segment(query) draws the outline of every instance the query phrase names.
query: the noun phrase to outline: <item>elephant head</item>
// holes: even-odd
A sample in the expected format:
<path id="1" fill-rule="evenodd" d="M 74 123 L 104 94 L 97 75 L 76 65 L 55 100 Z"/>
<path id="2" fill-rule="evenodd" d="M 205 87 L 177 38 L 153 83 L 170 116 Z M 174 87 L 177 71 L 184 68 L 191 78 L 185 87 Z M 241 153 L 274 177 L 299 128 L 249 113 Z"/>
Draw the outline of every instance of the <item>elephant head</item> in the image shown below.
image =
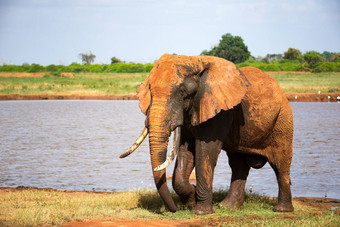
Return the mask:
<path id="1" fill-rule="evenodd" d="M 137 88 L 137 94 L 140 101 L 139 105 L 142 111 L 146 115 L 145 128 L 141 136 L 131 148 L 131 149 L 120 157 L 124 157 L 131 153 L 143 140 L 149 132 L 149 138 L 151 161 L 155 183 L 158 191 L 161 197 L 170 211 L 175 212 L 176 207 L 170 195 L 166 181 L 166 176 L 164 168 L 155 169 L 162 164 L 166 159 L 168 141 L 172 131 L 178 132 L 175 138 L 174 146 L 173 150 L 176 152 L 179 146 L 179 130 L 185 120 L 194 127 L 212 118 L 222 110 L 226 110 L 231 109 L 240 103 L 247 90 L 249 83 L 241 71 L 232 63 L 220 58 L 209 56 L 185 56 L 164 54 L 156 63 L 146 80 Z"/>

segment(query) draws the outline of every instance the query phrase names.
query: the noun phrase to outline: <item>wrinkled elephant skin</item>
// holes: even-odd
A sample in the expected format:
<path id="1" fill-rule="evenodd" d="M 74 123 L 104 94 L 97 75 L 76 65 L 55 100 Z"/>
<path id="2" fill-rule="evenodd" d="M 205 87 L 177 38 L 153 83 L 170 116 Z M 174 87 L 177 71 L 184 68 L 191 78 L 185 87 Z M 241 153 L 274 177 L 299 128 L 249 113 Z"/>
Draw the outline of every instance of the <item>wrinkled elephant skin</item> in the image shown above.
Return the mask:
<path id="1" fill-rule="evenodd" d="M 146 80 L 138 87 L 137 91 L 141 110 L 146 116 L 145 126 L 149 131 L 149 137 L 151 160 L 153 170 L 165 161 L 169 136 L 177 127 L 181 127 L 181 137 L 173 177 L 173 185 L 182 202 L 192 208 L 192 213 L 201 214 L 213 213 L 212 200 L 212 190 L 214 170 L 219 155 L 222 149 L 227 153 L 232 173 L 230 188 L 227 197 L 221 202 L 220 206 L 235 209 L 240 209 L 244 201 L 244 190 L 246 181 L 250 168 L 260 168 L 268 161 L 276 175 L 279 189 L 278 196 L 278 203 L 273 211 L 292 211 L 290 183 L 290 167 L 292 155 L 293 121 L 292 112 L 288 101 L 276 81 L 260 70 L 252 67 L 237 68 L 233 63 L 220 58 L 209 56 L 185 56 L 164 54 L 156 63 Z M 176 211 L 176 207 L 169 193 L 165 175 L 165 169 L 158 171 L 153 171 L 156 186 L 166 206 L 172 211 Z M 196 171 L 196 186 L 189 184 L 189 176 L 194 167 Z"/>

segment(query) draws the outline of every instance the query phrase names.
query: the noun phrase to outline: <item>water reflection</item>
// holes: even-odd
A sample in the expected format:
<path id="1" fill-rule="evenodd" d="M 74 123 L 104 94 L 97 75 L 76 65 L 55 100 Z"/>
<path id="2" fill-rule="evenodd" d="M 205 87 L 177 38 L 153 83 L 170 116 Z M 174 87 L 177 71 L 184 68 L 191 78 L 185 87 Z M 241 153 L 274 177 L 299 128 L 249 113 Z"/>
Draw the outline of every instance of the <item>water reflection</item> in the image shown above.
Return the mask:
<path id="1" fill-rule="evenodd" d="M 140 112 L 137 101 L 7 101 L 0 104 L 0 186 L 17 186 L 21 185 L 39 187 L 50 187 L 60 189 L 85 190 L 120 191 L 130 189 L 151 187 L 155 188 L 153 181 L 150 163 L 148 143 L 143 143 L 135 153 L 124 159 L 119 159 L 119 155 L 131 145 L 144 127 L 144 115 Z M 294 152 L 291 175 L 293 196 L 312 196 L 319 197 L 327 193 L 329 197 L 340 198 L 340 180 L 338 176 L 340 168 L 340 152 L 338 147 L 340 131 L 340 105 L 336 103 L 291 103 L 294 115 L 295 130 L 294 141 Z M 277 185 L 275 175 L 267 163 L 261 170 L 251 169 L 246 188 L 253 187 L 253 192 L 273 196 L 277 196 Z M 226 189 L 229 185 L 231 173 L 225 153 L 221 152 L 215 172 L 214 189 Z M 172 173 L 173 163 L 168 169 L 168 173 Z"/>

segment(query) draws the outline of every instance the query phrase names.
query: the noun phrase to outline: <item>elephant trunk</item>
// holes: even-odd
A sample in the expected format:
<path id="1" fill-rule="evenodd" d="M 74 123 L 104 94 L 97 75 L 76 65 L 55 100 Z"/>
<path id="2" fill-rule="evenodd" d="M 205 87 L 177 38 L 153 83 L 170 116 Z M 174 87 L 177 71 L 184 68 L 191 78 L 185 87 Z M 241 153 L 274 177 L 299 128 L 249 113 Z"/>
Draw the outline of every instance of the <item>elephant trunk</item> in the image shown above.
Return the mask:
<path id="1" fill-rule="evenodd" d="M 169 139 L 171 132 L 168 128 L 164 122 L 164 114 L 165 113 L 161 114 L 160 110 L 164 108 L 164 105 L 160 105 L 161 108 L 153 108 L 150 110 L 149 121 L 149 140 L 150 148 L 151 162 L 155 184 L 159 193 L 167 208 L 172 212 L 176 212 L 176 206 L 172 198 L 167 185 L 166 178 L 166 173 L 165 169 L 158 171 L 154 171 L 154 169 L 163 163 L 166 159 L 167 151 L 167 147 Z"/>

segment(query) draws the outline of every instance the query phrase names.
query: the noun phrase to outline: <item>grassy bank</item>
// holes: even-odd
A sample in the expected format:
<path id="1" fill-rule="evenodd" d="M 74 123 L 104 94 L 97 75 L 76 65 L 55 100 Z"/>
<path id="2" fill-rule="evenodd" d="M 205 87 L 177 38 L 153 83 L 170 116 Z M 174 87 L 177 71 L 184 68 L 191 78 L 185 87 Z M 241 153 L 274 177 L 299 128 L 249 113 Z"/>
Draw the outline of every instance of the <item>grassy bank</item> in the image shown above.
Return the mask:
<path id="1" fill-rule="evenodd" d="M 179 223 L 189 220 L 194 223 L 210 226 L 224 225 L 235 226 L 333 226 L 340 226 L 340 220 L 339 209 L 331 211 L 323 206 L 316 204 L 318 207 L 309 206 L 313 203 L 304 203 L 303 200 L 295 199 L 294 202 L 295 211 L 291 213 L 276 213 L 271 210 L 275 204 L 275 199 L 271 199 L 266 197 L 247 195 L 245 203 L 242 209 L 235 211 L 219 208 L 217 204 L 225 197 L 226 192 L 215 192 L 213 196 L 214 203 L 215 215 L 196 216 L 190 213 L 190 211 L 179 205 L 177 213 L 171 213 L 166 210 L 157 192 L 153 191 L 136 191 L 117 193 L 75 192 L 66 192 L 53 190 L 23 189 L 6 189 L 2 188 L 0 191 L 0 226 L 30 226 L 53 225 L 60 225 L 65 222 L 91 220 L 110 220 L 114 223 L 117 220 L 126 219 L 130 220 L 137 219 L 146 219 L 151 220 L 155 219 L 159 221 L 169 220 Z M 180 204 L 179 199 L 176 195 L 172 195 L 178 205 Z M 323 202 L 327 205 L 331 200 Z M 336 203 L 340 203 L 338 199 Z"/>
<path id="2" fill-rule="evenodd" d="M 268 74 L 277 80 L 280 86 L 284 92 L 294 92 L 298 93 L 315 92 L 315 93 L 319 91 L 327 93 L 340 92 L 340 72 L 311 73 L 282 73 L 272 72 Z"/>
<path id="3" fill-rule="evenodd" d="M 119 95 L 136 94 L 136 86 L 143 82 L 147 76 L 147 73 L 129 74 L 103 73 L 80 73 L 75 75 L 75 78 L 59 77 L 51 75 L 47 75 L 44 77 L 0 77 L 0 94 L 36 95 Z M 340 92 L 340 72 L 314 73 L 287 73 L 273 72 L 269 74 L 277 80 L 284 92 L 294 92 L 298 93 L 313 92 L 318 92 L 318 91 L 330 93 L 335 92 Z"/>
<path id="4" fill-rule="evenodd" d="M 0 77 L 0 94 L 38 95 L 113 95 L 117 95 L 136 94 L 136 86 L 145 80 L 147 74 L 119 75 L 104 73 L 99 73 L 97 74 L 75 74 L 75 78 L 61 77 L 57 77 L 52 75 L 48 75 L 44 77 Z"/>

